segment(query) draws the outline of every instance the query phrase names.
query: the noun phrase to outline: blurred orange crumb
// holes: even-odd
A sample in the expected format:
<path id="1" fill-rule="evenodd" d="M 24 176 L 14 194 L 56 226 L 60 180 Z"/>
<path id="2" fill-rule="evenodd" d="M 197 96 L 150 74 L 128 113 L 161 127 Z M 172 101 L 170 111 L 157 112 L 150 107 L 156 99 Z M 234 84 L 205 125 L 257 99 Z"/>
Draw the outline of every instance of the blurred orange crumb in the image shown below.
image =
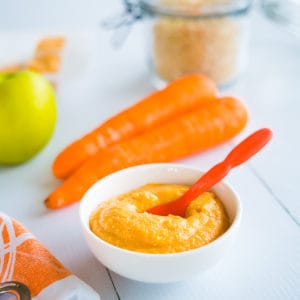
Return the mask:
<path id="1" fill-rule="evenodd" d="M 56 73 L 59 69 L 61 64 L 61 60 L 60 53 L 65 43 L 65 38 L 56 36 L 58 37 L 47 37 L 42 39 L 37 43 L 34 56 L 28 63 L 28 68 L 35 71 L 43 73 Z"/>
<path id="2" fill-rule="evenodd" d="M 15 72 L 23 69 L 27 69 L 42 73 L 54 73 L 59 71 L 61 64 L 61 52 L 65 44 L 65 38 L 60 36 L 55 36 L 51 37 L 45 37 L 39 40 L 35 47 L 35 51 L 32 58 L 30 58 L 27 62 L 15 64 L 7 66 L 0 68 L 0 73 L 6 73 Z"/>
<path id="3" fill-rule="evenodd" d="M 42 51 L 60 51 L 63 47 L 65 43 L 65 38 L 63 37 L 48 37 L 41 39 L 38 43 L 36 47 L 36 53 L 38 53 Z"/>
<path id="4" fill-rule="evenodd" d="M 44 73 L 54 73 L 58 71 L 60 67 L 61 61 L 61 59 L 59 55 L 55 53 L 46 53 L 48 54 L 39 55 L 35 57 L 28 62 L 28 69 L 33 70 L 37 72 Z"/>

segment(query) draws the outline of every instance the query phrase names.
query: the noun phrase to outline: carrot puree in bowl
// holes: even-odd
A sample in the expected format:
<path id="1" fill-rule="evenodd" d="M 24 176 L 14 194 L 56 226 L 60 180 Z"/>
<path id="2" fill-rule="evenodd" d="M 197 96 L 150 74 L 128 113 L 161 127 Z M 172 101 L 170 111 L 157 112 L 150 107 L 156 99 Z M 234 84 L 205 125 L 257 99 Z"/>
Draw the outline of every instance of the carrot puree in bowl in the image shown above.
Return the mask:
<path id="1" fill-rule="evenodd" d="M 98 207 L 92 214 L 89 221 L 91 230 L 101 239 L 115 246 L 129 250 L 146 253 L 170 253 L 181 252 L 197 248 L 210 243 L 224 233 L 230 225 L 228 216 L 222 203 L 213 192 L 205 192 L 189 204 L 184 218 L 172 215 L 166 216 L 153 215 L 146 212 L 146 210 L 157 205 L 175 200 L 185 193 L 189 187 L 184 185 L 160 184 L 148 184 L 139 188 L 103 202 Z"/>

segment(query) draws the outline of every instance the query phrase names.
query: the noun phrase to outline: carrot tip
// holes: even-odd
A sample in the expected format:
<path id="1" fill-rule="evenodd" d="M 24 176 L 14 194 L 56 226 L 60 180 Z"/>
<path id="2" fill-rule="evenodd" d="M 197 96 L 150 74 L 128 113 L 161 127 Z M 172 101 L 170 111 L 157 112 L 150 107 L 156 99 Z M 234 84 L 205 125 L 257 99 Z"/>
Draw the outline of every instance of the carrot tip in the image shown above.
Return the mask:
<path id="1" fill-rule="evenodd" d="M 49 209 L 53 209 L 56 207 L 54 207 L 52 203 L 51 205 L 51 201 L 49 197 L 47 197 L 44 201 L 44 205 Z"/>

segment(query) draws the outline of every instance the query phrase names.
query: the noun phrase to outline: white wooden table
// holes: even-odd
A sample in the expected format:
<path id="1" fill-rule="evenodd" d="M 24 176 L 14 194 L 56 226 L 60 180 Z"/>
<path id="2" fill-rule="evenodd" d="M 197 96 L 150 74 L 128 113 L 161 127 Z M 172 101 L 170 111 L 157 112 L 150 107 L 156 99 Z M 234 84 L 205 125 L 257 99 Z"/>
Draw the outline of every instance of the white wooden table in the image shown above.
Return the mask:
<path id="1" fill-rule="evenodd" d="M 138 29 L 133 31 L 122 49 L 114 52 L 109 43 L 109 34 L 100 30 L 86 32 L 89 52 L 84 71 L 73 78 L 59 78 L 57 94 L 59 116 L 56 131 L 51 141 L 41 153 L 30 162 L 16 167 L 0 168 L 0 210 L 18 219 L 32 231 L 69 269 L 99 292 L 103 300 L 121 299 L 126 300 L 143 300 L 248 299 L 300 299 L 300 202 L 299 198 L 300 140 L 299 130 L 300 124 L 300 41 L 282 31 L 256 14 L 253 21 L 253 32 L 251 44 L 251 60 L 246 73 L 236 84 L 221 93 L 232 93 L 244 100 L 250 110 L 250 122 L 242 134 L 227 144 L 181 161 L 186 164 L 191 164 L 205 170 L 224 157 L 231 147 L 252 131 L 264 125 L 274 130 L 274 139 L 260 154 L 245 165 L 233 171 L 227 179 L 239 193 L 243 203 L 244 210 L 239 237 L 231 253 L 211 271 L 187 282 L 162 285 L 146 284 L 129 280 L 111 272 L 101 265 L 92 255 L 85 244 L 80 230 L 78 218 L 78 204 L 59 211 L 48 212 L 43 205 L 43 199 L 59 183 L 52 177 L 50 169 L 52 160 L 59 151 L 70 142 L 93 128 L 103 120 L 144 96 L 153 89 L 147 75 L 140 33 Z"/>

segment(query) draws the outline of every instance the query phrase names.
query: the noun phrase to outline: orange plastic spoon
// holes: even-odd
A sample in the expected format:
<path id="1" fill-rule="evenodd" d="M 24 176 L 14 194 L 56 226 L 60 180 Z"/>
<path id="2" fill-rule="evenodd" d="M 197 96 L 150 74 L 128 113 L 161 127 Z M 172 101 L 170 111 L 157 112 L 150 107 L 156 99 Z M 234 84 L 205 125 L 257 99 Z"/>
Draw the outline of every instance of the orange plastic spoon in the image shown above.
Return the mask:
<path id="1" fill-rule="evenodd" d="M 272 130 L 264 128 L 255 132 L 248 137 L 236 146 L 233 149 L 224 160 L 213 167 L 203 175 L 190 187 L 188 191 L 175 201 L 160 205 L 147 210 L 148 213 L 164 216 L 171 214 L 184 217 L 186 209 L 190 202 L 222 180 L 229 172 L 233 168 L 243 163 L 253 156 L 267 144 L 272 137 Z"/>

